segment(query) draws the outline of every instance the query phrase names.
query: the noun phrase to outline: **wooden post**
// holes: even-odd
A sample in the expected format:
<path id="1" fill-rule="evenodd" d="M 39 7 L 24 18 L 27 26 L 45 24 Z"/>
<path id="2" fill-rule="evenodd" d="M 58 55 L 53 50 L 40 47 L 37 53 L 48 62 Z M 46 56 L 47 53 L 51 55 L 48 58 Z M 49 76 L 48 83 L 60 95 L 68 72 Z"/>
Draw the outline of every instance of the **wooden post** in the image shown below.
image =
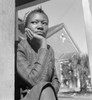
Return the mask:
<path id="1" fill-rule="evenodd" d="M 87 42 L 88 49 L 89 59 L 90 68 L 91 80 L 91 85 L 92 83 L 92 15 L 90 9 L 90 5 L 89 0 L 82 0 L 83 13 L 84 15 L 85 28 L 86 32 L 85 30 Z"/>
<path id="2" fill-rule="evenodd" d="M 15 26 L 15 20 L 14 22 L 15 18 L 15 0 L 0 0 L 0 100 L 14 100 L 14 42 Z"/>

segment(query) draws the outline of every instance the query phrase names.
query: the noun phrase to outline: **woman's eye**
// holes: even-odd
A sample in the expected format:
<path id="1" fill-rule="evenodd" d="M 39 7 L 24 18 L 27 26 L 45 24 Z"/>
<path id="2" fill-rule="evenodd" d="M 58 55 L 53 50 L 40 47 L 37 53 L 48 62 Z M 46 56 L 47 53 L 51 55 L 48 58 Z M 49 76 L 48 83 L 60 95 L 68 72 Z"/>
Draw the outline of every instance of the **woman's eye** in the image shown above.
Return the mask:
<path id="1" fill-rule="evenodd" d="M 33 24 L 37 24 L 39 22 L 35 21 L 30 22 Z"/>
<path id="2" fill-rule="evenodd" d="M 42 22 L 43 25 L 48 25 L 48 23 L 46 22 Z"/>

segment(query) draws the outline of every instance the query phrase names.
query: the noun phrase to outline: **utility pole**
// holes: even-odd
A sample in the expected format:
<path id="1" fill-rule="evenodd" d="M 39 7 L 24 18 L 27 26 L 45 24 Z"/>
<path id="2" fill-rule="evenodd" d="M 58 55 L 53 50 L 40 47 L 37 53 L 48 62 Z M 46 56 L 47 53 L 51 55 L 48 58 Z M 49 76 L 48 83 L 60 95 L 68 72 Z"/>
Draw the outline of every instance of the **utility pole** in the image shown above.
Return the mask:
<path id="1" fill-rule="evenodd" d="M 89 2 L 91 1 L 89 0 L 82 0 L 82 4 L 84 17 L 85 27 L 85 31 L 87 43 L 88 50 L 89 60 L 90 73 L 91 77 L 91 85 L 92 83 L 92 14 L 90 8 L 90 6 L 92 6 Z"/>

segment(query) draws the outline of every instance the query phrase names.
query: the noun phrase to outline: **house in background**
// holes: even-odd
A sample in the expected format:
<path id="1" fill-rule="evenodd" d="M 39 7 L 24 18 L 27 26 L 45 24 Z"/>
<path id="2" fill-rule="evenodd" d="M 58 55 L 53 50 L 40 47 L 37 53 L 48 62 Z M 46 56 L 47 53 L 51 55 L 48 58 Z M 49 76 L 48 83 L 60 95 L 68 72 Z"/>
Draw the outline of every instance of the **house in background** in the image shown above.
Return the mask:
<path id="1" fill-rule="evenodd" d="M 75 52 L 78 52 L 79 54 L 80 50 L 73 39 L 69 32 L 64 24 L 65 23 L 61 23 L 61 28 L 60 25 L 57 25 L 50 28 L 50 31 L 56 30 L 54 29 L 60 27 L 58 31 L 57 29 L 57 31 L 53 33 L 52 31 L 52 33 L 47 39 L 48 44 L 50 44 L 54 50 L 55 54 L 55 58 L 58 59 L 60 59 L 62 55 L 63 57 L 66 53 L 67 54 Z"/>
<path id="2" fill-rule="evenodd" d="M 77 45 L 70 34 L 68 30 L 64 24 L 65 23 L 61 23 L 61 25 L 57 25 L 50 28 L 50 31 L 52 31 L 56 29 L 58 29 L 56 32 L 52 32 L 52 33 L 47 39 L 48 44 L 50 44 L 54 51 L 55 57 L 55 63 L 57 72 L 59 79 L 61 79 L 60 68 L 62 60 L 66 60 L 70 58 L 71 57 L 73 57 L 71 56 L 78 53 L 82 53 L 81 52 Z M 59 26 L 59 29 L 58 28 Z"/>

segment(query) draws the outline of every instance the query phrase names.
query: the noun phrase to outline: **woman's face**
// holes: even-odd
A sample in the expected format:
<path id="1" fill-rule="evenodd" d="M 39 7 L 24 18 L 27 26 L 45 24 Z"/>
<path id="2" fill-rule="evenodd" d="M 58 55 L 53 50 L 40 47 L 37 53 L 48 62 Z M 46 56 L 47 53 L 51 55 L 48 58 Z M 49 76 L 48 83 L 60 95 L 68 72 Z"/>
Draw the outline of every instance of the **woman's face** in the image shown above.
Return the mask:
<path id="1" fill-rule="evenodd" d="M 31 29 L 32 33 L 33 31 L 35 35 L 36 34 L 41 35 L 45 37 L 48 30 L 48 19 L 46 15 L 42 13 L 37 12 L 37 13 L 30 14 L 29 17 L 27 25 L 27 28 Z"/>

